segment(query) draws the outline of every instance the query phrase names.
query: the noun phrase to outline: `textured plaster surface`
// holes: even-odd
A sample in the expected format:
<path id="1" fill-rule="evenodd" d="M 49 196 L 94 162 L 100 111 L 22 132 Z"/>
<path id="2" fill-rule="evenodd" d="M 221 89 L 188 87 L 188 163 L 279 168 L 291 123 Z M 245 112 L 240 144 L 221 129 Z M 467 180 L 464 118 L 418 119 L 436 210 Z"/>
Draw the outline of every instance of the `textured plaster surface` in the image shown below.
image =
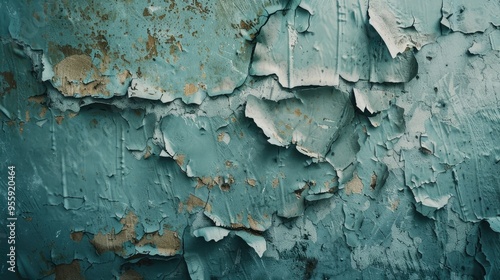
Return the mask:
<path id="1" fill-rule="evenodd" d="M 0 200 L 7 202 L 7 166 L 16 167 L 16 273 L 7 270 L 7 203 L 0 204 L 1 279 L 459 279 L 500 279 L 500 34 L 499 1 L 412 1 L 379 0 L 341 1 L 275 0 L 231 1 L 19 1 L 0 1 Z"/>

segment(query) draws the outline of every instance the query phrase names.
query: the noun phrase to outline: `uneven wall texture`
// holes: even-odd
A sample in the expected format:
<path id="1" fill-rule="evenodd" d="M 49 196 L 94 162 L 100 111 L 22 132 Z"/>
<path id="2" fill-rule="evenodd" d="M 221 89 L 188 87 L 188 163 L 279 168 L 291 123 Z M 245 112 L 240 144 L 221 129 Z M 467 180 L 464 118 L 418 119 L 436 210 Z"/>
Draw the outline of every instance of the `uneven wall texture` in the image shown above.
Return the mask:
<path id="1" fill-rule="evenodd" d="M 227 1 L 189 0 L 52 1 L 0 0 L 0 120 L 1 268 L 2 279 L 359 279 L 500 279 L 500 1 L 433 0 L 411 1 L 385 0 L 243 0 Z M 10 182 L 8 171 L 15 169 L 15 204 L 7 204 Z M 15 244 L 9 244 L 11 218 L 15 220 Z M 15 266 L 9 263 L 11 245 L 15 245 Z"/>

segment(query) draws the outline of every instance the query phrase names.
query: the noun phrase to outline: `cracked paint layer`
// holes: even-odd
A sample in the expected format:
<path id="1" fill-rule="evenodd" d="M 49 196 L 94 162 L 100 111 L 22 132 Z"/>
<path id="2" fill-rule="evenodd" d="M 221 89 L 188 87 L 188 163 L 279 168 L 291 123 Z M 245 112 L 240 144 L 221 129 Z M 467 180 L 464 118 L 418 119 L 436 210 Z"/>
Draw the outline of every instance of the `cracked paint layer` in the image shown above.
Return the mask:
<path id="1" fill-rule="evenodd" d="M 0 231 L 1 279 L 275 279 L 279 278 L 328 279 L 464 279 L 499 278 L 500 189 L 499 106 L 500 35 L 498 18 L 499 4 L 494 1 L 436 1 L 406 2 L 387 0 L 339 1 L 153 1 L 92 1 L 4 1 L 0 3 L 0 82 L 0 195 L 7 201 L 7 166 L 16 166 L 16 273 L 11 272 L 6 257 L 8 234 Z M 6 229 L 6 203 L 1 206 L 0 224 Z"/>

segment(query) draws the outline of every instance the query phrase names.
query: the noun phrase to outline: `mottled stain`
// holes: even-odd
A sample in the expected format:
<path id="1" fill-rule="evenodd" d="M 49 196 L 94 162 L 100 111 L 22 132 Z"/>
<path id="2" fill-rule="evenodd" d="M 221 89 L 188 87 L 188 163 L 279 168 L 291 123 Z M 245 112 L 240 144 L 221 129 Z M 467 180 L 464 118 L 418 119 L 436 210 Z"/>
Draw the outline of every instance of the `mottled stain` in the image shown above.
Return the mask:
<path id="1" fill-rule="evenodd" d="M 73 241 L 77 242 L 80 242 L 82 240 L 84 233 L 83 231 L 75 231 L 70 233 L 70 237 Z"/>
<path id="2" fill-rule="evenodd" d="M 348 195 L 350 195 L 354 193 L 358 194 L 362 193 L 363 189 L 363 184 L 361 180 L 357 174 L 354 174 L 352 179 L 348 182 L 346 183 L 345 188 L 345 193 Z"/>
<path id="3" fill-rule="evenodd" d="M 13 74 L 12 72 L 0 72 L 0 76 L 4 77 L 3 78 L 2 85 L 2 94 L 4 93 L 8 93 L 12 90 L 17 88 L 17 84 Z"/>
<path id="4" fill-rule="evenodd" d="M 188 96 L 192 95 L 198 91 L 198 87 L 191 83 L 190 84 L 186 84 L 184 88 L 184 95 Z"/>
<path id="5" fill-rule="evenodd" d="M 69 264 L 62 264 L 56 265 L 55 270 L 54 268 L 55 274 L 55 279 L 58 280 L 65 280 L 69 279 L 74 280 L 84 280 L 85 278 L 82 274 L 82 273 L 79 260 L 74 260 Z"/>

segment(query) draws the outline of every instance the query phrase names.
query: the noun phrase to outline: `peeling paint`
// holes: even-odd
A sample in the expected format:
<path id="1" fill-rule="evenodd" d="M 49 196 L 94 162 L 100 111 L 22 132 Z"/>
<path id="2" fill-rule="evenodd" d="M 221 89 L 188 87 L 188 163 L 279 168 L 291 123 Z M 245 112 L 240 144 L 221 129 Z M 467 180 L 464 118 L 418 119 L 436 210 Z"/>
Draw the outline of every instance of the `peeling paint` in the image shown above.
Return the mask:
<path id="1" fill-rule="evenodd" d="M 2 251 L 1 279 L 279 279 L 284 278 L 325 279 L 499 279 L 500 190 L 499 107 L 500 30 L 498 1 L 431 1 L 405 2 L 389 0 L 351 1 L 173 1 L 70 2 L 4 1 L 0 3 L 0 78 L 0 185 L 0 197 L 8 201 L 7 166 L 16 166 L 16 190 L 16 274 L 10 272 L 6 253 Z M 3 203 L 0 224 L 6 228 L 8 207 Z M 0 234 L 2 248 L 7 247 L 8 235 Z"/>

